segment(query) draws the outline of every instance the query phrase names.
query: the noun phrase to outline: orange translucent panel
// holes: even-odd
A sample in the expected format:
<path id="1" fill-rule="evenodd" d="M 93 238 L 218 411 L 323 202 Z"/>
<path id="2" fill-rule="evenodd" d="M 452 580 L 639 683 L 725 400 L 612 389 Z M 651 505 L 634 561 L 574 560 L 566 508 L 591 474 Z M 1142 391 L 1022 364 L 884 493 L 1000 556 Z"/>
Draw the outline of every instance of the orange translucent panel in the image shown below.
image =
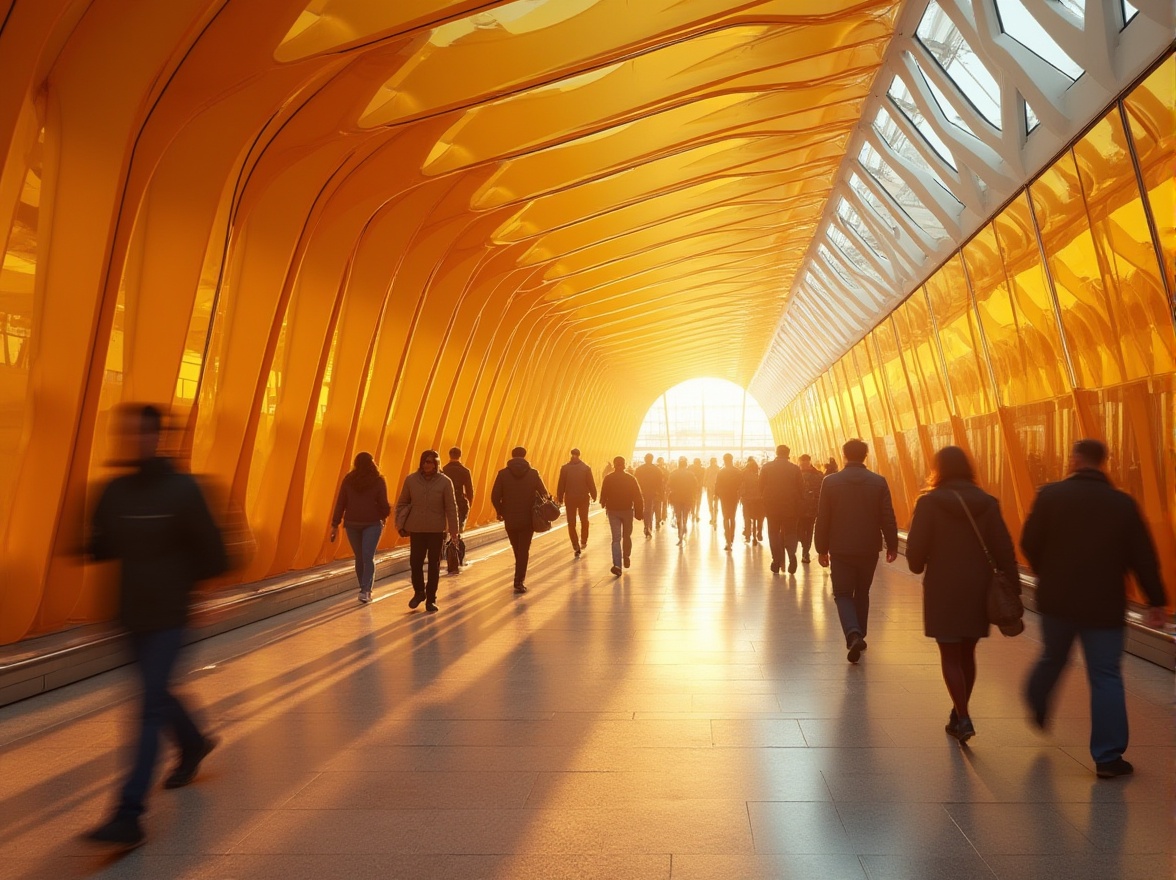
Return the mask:
<path id="1" fill-rule="evenodd" d="M 921 287 L 891 314 L 892 320 L 899 342 L 901 354 L 913 394 L 919 421 L 924 424 L 947 423 L 951 416 L 934 328 L 925 291 Z"/>
<path id="2" fill-rule="evenodd" d="M 983 358 L 983 346 L 961 258 L 958 253 L 951 258 L 926 282 L 925 287 L 936 324 L 947 372 L 947 378 L 957 415 L 966 418 L 993 411 L 994 407 L 987 368 Z"/>
<path id="3" fill-rule="evenodd" d="M 893 411 L 896 430 L 906 431 L 916 428 L 917 422 L 914 404 L 902 361 L 897 339 L 892 321 L 888 317 L 871 333 L 879 358 L 879 373 Z"/>
<path id="4" fill-rule="evenodd" d="M 881 436 L 890 430 L 886 409 L 885 392 L 883 378 L 875 368 L 876 357 L 872 347 L 869 334 L 851 350 L 856 365 L 870 427 L 871 436 Z"/>
<path id="5" fill-rule="evenodd" d="M 1162 257 L 1161 262 L 1167 277 L 1169 295 L 1176 291 L 1176 56 L 1170 55 L 1139 86 L 1123 99 L 1123 104 L 1130 122 L 1130 128 L 1152 215 L 1159 236 Z"/>

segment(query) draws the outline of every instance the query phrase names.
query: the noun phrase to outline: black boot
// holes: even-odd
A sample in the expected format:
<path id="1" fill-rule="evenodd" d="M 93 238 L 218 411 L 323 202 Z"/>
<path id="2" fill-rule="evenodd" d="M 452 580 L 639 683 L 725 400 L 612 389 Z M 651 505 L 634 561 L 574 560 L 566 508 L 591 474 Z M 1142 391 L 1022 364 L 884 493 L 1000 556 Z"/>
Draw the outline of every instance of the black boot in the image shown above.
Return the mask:
<path id="1" fill-rule="evenodd" d="M 436 603 L 436 590 L 426 592 L 426 602 L 425 606 L 427 612 L 434 612 L 438 611 L 438 607 Z"/>

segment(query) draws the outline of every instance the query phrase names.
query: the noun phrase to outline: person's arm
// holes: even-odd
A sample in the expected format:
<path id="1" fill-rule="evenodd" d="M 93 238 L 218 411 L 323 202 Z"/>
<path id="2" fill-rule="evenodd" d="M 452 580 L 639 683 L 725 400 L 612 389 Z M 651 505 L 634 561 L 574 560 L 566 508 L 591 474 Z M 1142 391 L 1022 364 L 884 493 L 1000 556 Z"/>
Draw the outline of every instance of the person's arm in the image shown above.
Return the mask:
<path id="1" fill-rule="evenodd" d="M 409 478 L 405 478 L 396 506 L 395 513 L 395 522 L 398 526 L 398 532 L 403 535 L 408 533 L 398 525 L 406 518 L 411 507 L 412 498 L 411 491 L 409 484 Z"/>
<path id="2" fill-rule="evenodd" d="M 891 563 L 897 559 L 898 551 L 898 538 L 896 518 L 892 503 L 891 495 L 888 484 L 883 476 L 882 481 L 881 504 L 881 513 L 882 531 L 886 548 L 886 562 Z"/>
<path id="3" fill-rule="evenodd" d="M 503 497 L 503 474 L 500 472 L 496 477 L 491 492 L 491 502 L 496 512 L 497 517 L 500 521 L 503 517 L 502 507 Z"/>
<path id="4" fill-rule="evenodd" d="M 1047 502 L 1043 497 L 1043 492 L 1039 490 L 1022 527 L 1020 541 L 1021 548 L 1031 568 L 1036 571 L 1041 561 L 1041 553 L 1044 547 L 1045 533 L 1047 526 Z"/>
<path id="5" fill-rule="evenodd" d="M 907 538 L 905 555 L 911 573 L 919 574 L 924 571 L 932 539 L 933 523 L 933 515 L 930 511 L 931 502 L 927 496 L 921 496 L 916 502 Z"/>
<path id="6" fill-rule="evenodd" d="M 115 557 L 116 549 L 111 531 L 110 500 L 110 483 L 104 488 L 91 518 L 91 530 L 86 549 L 87 554 L 95 561 L 102 561 L 111 559 Z"/>
<path id="7" fill-rule="evenodd" d="M 556 502 L 562 505 L 566 487 L 566 465 L 560 468 L 557 484 L 556 497 Z"/>
<path id="8" fill-rule="evenodd" d="M 1009 532 L 1002 515 L 998 501 L 989 515 L 985 540 L 996 565 L 1009 579 L 1012 584 L 1019 585 L 1020 574 L 1016 560 L 1015 549 Z M 909 555 L 909 536 L 908 538 L 908 557 Z"/>
<path id="9" fill-rule="evenodd" d="M 635 478 L 630 477 L 631 482 L 630 486 L 633 497 L 633 506 L 635 519 L 640 521 L 644 519 L 645 513 L 645 502 L 639 484 Z"/>
<path id="10" fill-rule="evenodd" d="M 1158 629 L 1163 626 L 1167 600 L 1163 583 L 1160 577 L 1158 557 L 1150 533 L 1134 499 L 1126 496 L 1128 511 L 1129 566 L 1146 596 L 1153 612 L 1148 616 L 1148 625 Z"/>
<path id="11" fill-rule="evenodd" d="M 589 494 L 591 500 L 596 502 L 597 496 L 597 488 L 595 483 L 594 476 L 589 468 L 587 475 Z"/>
<path id="12" fill-rule="evenodd" d="M 467 503 L 471 505 L 474 499 L 474 491 L 472 481 L 472 474 L 468 470 L 463 474 L 462 491 L 464 493 Z"/>
<path id="13" fill-rule="evenodd" d="M 833 511 L 833 504 L 832 493 L 828 484 L 823 484 L 818 501 L 818 511 L 814 527 L 814 534 L 813 545 L 818 555 L 820 564 L 826 567 L 829 563 L 829 536 Z"/>
<path id="14" fill-rule="evenodd" d="M 387 491 L 387 485 L 385 479 L 381 476 L 378 482 L 376 500 L 377 509 L 380 514 L 380 519 L 385 520 L 391 513 L 391 506 L 389 502 Z"/>
<path id="15" fill-rule="evenodd" d="M 332 515 L 331 524 L 332 532 L 335 533 L 343 518 L 346 509 L 347 493 L 346 485 L 345 483 L 340 486 L 335 507 Z"/>
<path id="16" fill-rule="evenodd" d="M 610 482 L 609 475 L 606 475 L 602 481 L 599 498 L 600 503 L 602 507 L 606 506 L 608 500 L 610 496 L 609 490 L 610 488 Z"/>
<path id="17" fill-rule="evenodd" d="M 228 570 L 228 559 L 223 539 L 219 528 L 210 511 L 203 493 L 194 479 L 189 478 L 183 513 L 184 533 L 188 536 L 193 558 L 198 565 L 197 578 L 201 580 L 215 577 Z"/>

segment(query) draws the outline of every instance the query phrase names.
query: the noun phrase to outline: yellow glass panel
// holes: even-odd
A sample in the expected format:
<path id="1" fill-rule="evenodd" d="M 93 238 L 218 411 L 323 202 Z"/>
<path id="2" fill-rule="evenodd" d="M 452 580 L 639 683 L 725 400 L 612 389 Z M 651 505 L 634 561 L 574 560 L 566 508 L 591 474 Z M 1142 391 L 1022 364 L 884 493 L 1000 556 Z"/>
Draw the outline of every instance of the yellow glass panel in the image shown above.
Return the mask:
<path id="1" fill-rule="evenodd" d="M 902 361 L 892 321 L 888 318 L 871 333 L 879 356 L 879 372 L 893 410 L 895 428 L 900 431 L 908 431 L 914 429 L 917 425 L 915 409 Z"/>
<path id="2" fill-rule="evenodd" d="M 915 399 L 919 421 L 924 424 L 948 423 L 951 415 L 933 326 L 926 295 L 920 288 L 891 314 L 901 347 L 901 354 Z"/>
<path id="3" fill-rule="evenodd" d="M 994 411 L 989 379 L 983 359 L 983 347 L 959 253 L 951 258 L 926 282 L 925 286 L 938 329 L 938 334 L 947 371 L 947 377 L 958 415 L 966 418 Z"/>
<path id="4" fill-rule="evenodd" d="M 1167 275 L 1169 292 L 1176 292 L 1176 176 L 1173 172 L 1173 158 L 1176 154 L 1176 56 L 1170 54 L 1142 83 L 1122 100 L 1130 121 L 1131 133 L 1160 242 L 1162 254 L 1161 262 Z"/>

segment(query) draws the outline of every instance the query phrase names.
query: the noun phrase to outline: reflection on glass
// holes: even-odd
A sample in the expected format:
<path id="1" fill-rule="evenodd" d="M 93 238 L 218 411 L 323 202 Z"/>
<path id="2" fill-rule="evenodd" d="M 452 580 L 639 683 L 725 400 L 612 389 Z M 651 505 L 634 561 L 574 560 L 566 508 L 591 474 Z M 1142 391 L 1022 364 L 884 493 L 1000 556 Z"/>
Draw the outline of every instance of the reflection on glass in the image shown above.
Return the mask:
<path id="1" fill-rule="evenodd" d="M 891 212 L 859 176 L 855 173 L 850 176 L 849 184 L 852 190 L 872 208 L 881 219 L 884 224 L 894 233 L 898 232 L 899 226 Z"/>
<path id="2" fill-rule="evenodd" d="M 831 225 L 828 230 L 827 236 L 834 250 L 843 255 L 859 271 L 871 278 L 881 286 L 885 283 L 882 277 L 873 266 L 861 253 L 853 242 L 840 230 Z"/>
<path id="3" fill-rule="evenodd" d="M 1000 89 L 998 83 L 970 46 L 961 33 L 935 0 L 931 0 L 917 30 L 918 38 L 961 92 L 982 116 L 996 129 L 1000 130 Z"/>
<path id="4" fill-rule="evenodd" d="M 1077 80 L 1083 73 L 1083 68 L 1072 60 L 1025 7 L 1022 0 L 997 0 L 996 5 L 1002 31 L 1056 68 L 1071 80 Z"/>
<path id="5" fill-rule="evenodd" d="M 981 361 L 983 345 L 969 293 L 969 289 L 960 255 L 957 253 L 927 281 L 925 286 L 939 331 L 938 335 L 946 364 L 948 385 L 951 389 L 958 416 L 970 418 L 993 410 L 989 380 Z"/>

